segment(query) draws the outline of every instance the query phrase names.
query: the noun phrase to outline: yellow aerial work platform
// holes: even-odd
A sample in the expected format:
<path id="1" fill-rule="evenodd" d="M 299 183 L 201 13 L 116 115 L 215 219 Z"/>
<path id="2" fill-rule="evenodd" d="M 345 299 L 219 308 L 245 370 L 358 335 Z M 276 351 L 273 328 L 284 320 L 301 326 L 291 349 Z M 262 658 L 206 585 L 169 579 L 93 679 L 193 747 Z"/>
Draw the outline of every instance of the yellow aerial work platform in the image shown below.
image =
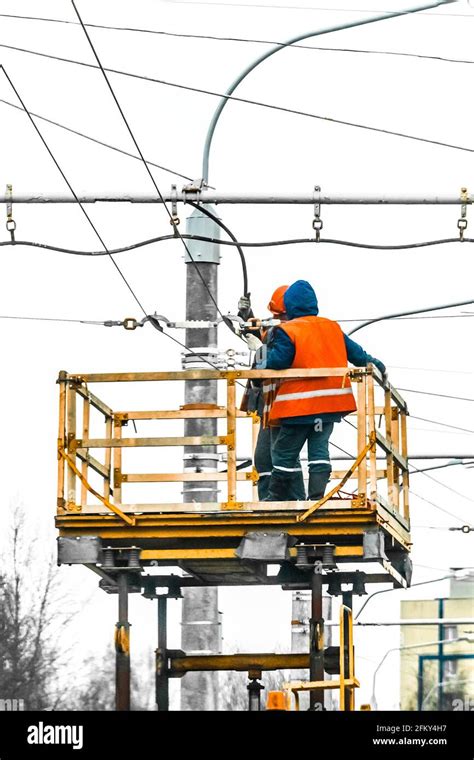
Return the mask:
<path id="1" fill-rule="evenodd" d="M 401 585 L 405 585 L 406 557 L 410 547 L 406 418 L 408 408 L 399 394 L 373 367 L 352 369 L 195 371 L 144 373 L 73 374 L 59 373 L 60 399 L 58 449 L 58 497 L 56 523 L 62 538 L 74 538 L 78 560 L 80 556 L 81 537 L 86 564 L 101 564 L 103 547 L 136 547 L 141 565 L 179 566 L 204 583 L 214 585 L 277 582 L 263 577 L 265 568 L 244 561 L 234 553 L 248 532 L 266 531 L 283 533 L 289 537 L 287 563 L 304 565 L 304 553 L 297 546 L 333 546 L 337 563 L 375 561 Z M 258 477 L 251 465 L 246 472 L 237 468 L 237 437 L 241 443 L 247 431 L 249 447 L 255 446 L 260 422 L 258 416 L 239 411 L 236 405 L 236 388 L 248 379 L 278 379 L 286 377 L 330 376 L 348 376 L 355 386 L 358 411 L 348 418 L 357 429 L 357 455 L 345 470 L 334 470 L 331 477 L 336 484 L 320 502 L 258 502 L 255 485 Z M 99 383 L 115 386 L 141 383 L 154 384 L 157 398 L 164 382 L 215 380 L 226 386 L 226 405 L 188 405 L 175 409 L 115 411 L 90 390 Z M 215 447 L 224 451 L 227 465 L 225 472 L 182 472 L 125 472 L 123 462 L 126 451 L 140 447 Z M 216 481 L 228 490 L 223 502 L 127 502 L 123 492 L 132 485 L 178 483 L 186 481 L 211 484 Z M 221 435 L 140 437 L 130 434 L 130 424 L 203 418 L 226 421 Z M 105 432 L 101 438 L 90 432 L 98 426 L 93 414 L 105 420 Z M 344 483 L 356 481 L 357 491 L 351 495 L 343 491 Z M 71 550 L 63 542 L 59 560 L 67 562 Z M 91 536 L 100 539 L 94 551 Z M 247 501 L 239 492 L 247 488 Z"/>
<path id="2" fill-rule="evenodd" d="M 309 667 L 311 682 L 289 684 L 287 693 L 310 689 L 310 705 L 324 704 L 325 689 L 340 688 L 340 709 L 353 709 L 355 686 L 351 607 L 353 594 L 365 594 L 365 583 L 390 583 L 405 588 L 411 581 L 406 402 L 372 365 L 366 368 L 271 370 L 191 370 L 176 372 L 85 374 L 59 373 L 58 491 L 56 525 L 59 530 L 59 564 L 84 564 L 102 576 L 101 588 L 119 596 L 119 619 L 116 630 L 117 672 L 117 709 L 129 708 L 130 676 L 127 601 L 129 591 L 157 599 L 160 639 L 156 667 L 158 709 L 168 708 L 168 679 L 192 670 L 248 670 L 250 705 L 259 704 L 261 685 L 257 682 L 262 670 Z M 258 415 L 239 411 L 238 396 L 248 380 L 325 377 L 349 378 L 354 387 L 358 411 L 346 418 L 351 426 L 353 461 L 349 455 L 346 469 L 332 471 L 333 486 L 321 501 L 258 502 L 256 484 L 258 477 L 249 454 L 255 448 L 260 422 Z M 308 654 L 213 655 L 195 656 L 166 648 L 166 599 L 181 596 L 181 587 L 276 584 L 288 589 L 312 589 L 312 607 Z M 157 399 L 175 398 L 182 382 L 215 382 L 222 393 L 222 404 L 190 404 L 171 409 Z M 331 595 L 342 595 L 341 646 L 324 649 L 323 584 Z M 175 491 L 185 483 L 194 483 L 201 494 L 223 487 L 226 496 L 218 502 L 184 501 Z M 207 435 L 171 435 L 172 428 L 188 420 L 210 420 Z M 201 453 L 201 460 L 215 465 L 204 470 L 197 457 L 176 469 L 176 446 Z M 90 389 L 101 383 L 120 410 L 116 411 Z M 325 682 L 324 673 L 340 673 L 340 681 Z M 237 445 L 247 445 L 246 457 L 238 456 Z M 278 575 L 269 571 L 269 565 L 280 565 Z M 178 568 L 173 575 L 166 568 Z"/>

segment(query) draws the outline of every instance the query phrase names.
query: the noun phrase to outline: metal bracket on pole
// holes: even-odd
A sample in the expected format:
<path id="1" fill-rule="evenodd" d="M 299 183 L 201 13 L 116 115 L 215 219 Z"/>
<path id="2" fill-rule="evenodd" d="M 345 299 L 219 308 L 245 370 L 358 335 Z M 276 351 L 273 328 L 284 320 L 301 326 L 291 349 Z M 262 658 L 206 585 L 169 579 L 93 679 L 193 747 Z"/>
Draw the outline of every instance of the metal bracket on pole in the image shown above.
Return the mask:
<path id="1" fill-rule="evenodd" d="M 185 204 L 187 200 L 191 200 L 194 202 L 199 203 L 200 201 L 200 194 L 206 185 L 203 179 L 196 179 L 189 184 L 184 186 L 182 189 L 183 197 L 183 201 Z M 188 199 L 187 194 L 193 195 Z"/>
<path id="2" fill-rule="evenodd" d="M 15 242 L 15 237 L 16 223 L 13 219 L 12 210 L 12 185 L 7 183 L 6 188 L 6 211 L 7 215 L 6 228 L 10 233 L 12 243 Z"/>
<path id="3" fill-rule="evenodd" d="M 179 237 L 179 234 L 177 228 L 180 223 L 177 211 L 177 187 L 174 183 L 171 186 L 171 214 L 170 223 L 173 228 L 173 233 L 175 237 Z"/>
<path id="4" fill-rule="evenodd" d="M 461 242 L 465 241 L 464 240 L 464 233 L 468 225 L 468 221 L 466 217 L 467 213 L 467 203 L 469 203 L 469 198 L 468 191 L 466 187 L 461 187 L 461 215 L 457 222 L 457 226 L 459 230 L 459 237 Z"/>
<path id="5" fill-rule="evenodd" d="M 321 187 L 317 185 L 314 188 L 314 192 L 313 196 L 314 200 L 314 217 L 312 225 L 315 232 L 315 238 L 316 242 L 320 242 L 320 234 L 323 227 L 323 222 L 320 217 L 321 205 L 320 194 L 321 196 Z"/>
<path id="6" fill-rule="evenodd" d="M 184 370 L 197 369 L 208 369 L 209 365 L 210 364 L 217 368 L 218 362 L 218 353 L 217 346 L 198 347 L 193 347 L 192 351 L 186 352 L 182 352 L 182 366 Z"/>

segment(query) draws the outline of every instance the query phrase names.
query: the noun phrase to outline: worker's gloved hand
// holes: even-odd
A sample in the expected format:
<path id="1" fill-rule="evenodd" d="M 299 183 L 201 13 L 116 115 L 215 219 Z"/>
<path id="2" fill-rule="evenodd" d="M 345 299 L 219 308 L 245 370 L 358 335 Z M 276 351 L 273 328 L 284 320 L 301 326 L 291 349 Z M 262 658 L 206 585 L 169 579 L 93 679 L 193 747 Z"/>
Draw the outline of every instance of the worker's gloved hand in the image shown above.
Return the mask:
<path id="1" fill-rule="evenodd" d="M 251 308 L 250 296 L 245 295 L 241 296 L 238 302 L 238 314 L 245 320 L 247 320 L 250 314 Z"/>
<path id="2" fill-rule="evenodd" d="M 251 351 L 257 352 L 263 345 L 261 340 L 255 335 L 251 333 L 247 333 L 242 336 L 247 343 Z"/>

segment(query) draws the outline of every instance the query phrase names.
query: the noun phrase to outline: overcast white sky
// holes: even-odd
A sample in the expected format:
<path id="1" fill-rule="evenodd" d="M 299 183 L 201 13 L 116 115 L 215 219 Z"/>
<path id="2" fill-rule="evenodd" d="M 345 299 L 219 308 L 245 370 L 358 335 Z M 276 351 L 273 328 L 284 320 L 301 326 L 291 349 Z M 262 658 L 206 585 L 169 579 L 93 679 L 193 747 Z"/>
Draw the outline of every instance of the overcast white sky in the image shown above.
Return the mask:
<path id="1" fill-rule="evenodd" d="M 239 103 L 228 103 L 217 129 L 210 164 L 210 182 L 220 190 L 310 192 L 316 183 L 326 192 L 389 193 L 458 193 L 463 185 L 472 190 L 474 154 Z M 1 379 L 3 414 L 1 501 L 5 512 L 16 498 L 22 500 L 49 540 L 54 541 L 57 390 L 55 382 L 59 369 L 78 372 L 164 370 L 180 368 L 179 349 L 149 327 L 131 333 L 100 327 L 0 320 L 4 365 Z M 376 54 L 287 49 L 261 65 L 237 91 L 242 97 L 473 148 L 472 64 Z M 380 252 L 325 245 L 250 250 L 247 257 L 255 311 L 262 314 L 273 287 L 302 277 L 313 282 L 323 315 L 338 319 L 354 319 L 472 298 L 472 247 L 466 243 L 399 252 Z M 344 0 L 339 8 L 274 7 L 269 3 L 134 2 L 78 0 L 84 22 L 186 33 L 281 41 L 295 34 L 406 6 L 408 2 L 367 3 Z M 1 314 L 102 320 L 141 315 L 108 258 L 90 259 L 17 247 L 1 248 Z M 472 319 L 461 318 L 387 322 L 366 328 L 356 336 L 363 346 L 386 363 L 396 386 L 473 398 Z M 91 35 L 104 66 L 221 92 L 266 45 L 91 29 Z M 1 48 L 0 60 L 30 110 L 131 152 L 135 151 L 99 71 Z M 192 177 L 200 176 L 203 139 L 217 100 L 210 96 L 111 74 L 112 83 L 146 158 Z M 397 19 L 321 37 L 313 45 L 409 53 L 473 60 L 474 10 L 464 1 L 430 13 Z M 457 236 L 458 207 L 362 207 L 322 207 L 325 236 L 374 243 L 408 242 Z M 37 123 L 76 192 L 152 192 L 153 188 L 141 163 L 47 124 Z M 225 645 L 248 649 L 289 648 L 290 595 L 277 589 L 226 590 L 220 593 Z M 1 181 L 19 192 L 68 191 L 26 116 L 0 102 Z M 144 306 L 177 320 L 184 318 L 185 265 L 179 240 L 116 257 Z M 411 510 L 413 525 L 441 528 L 472 522 L 472 469 L 453 467 L 432 473 L 461 497 L 421 475 L 412 477 L 413 491 L 459 516 L 457 520 L 413 496 Z M 18 238 L 98 251 L 95 236 L 76 206 L 14 206 Z M 312 207 L 219 207 L 220 216 L 240 240 L 263 240 L 312 235 Z M 1 43 L 93 63 L 92 55 L 80 27 L 0 17 Z M 472 538 L 457 532 L 414 527 L 414 582 L 439 577 L 448 567 L 472 564 Z M 90 207 L 91 216 L 108 246 L 113 247 L 169 232 L 168 216 L 157 206 Z M 82 644 L 91 650 L 111 640 L 116 600 L 96 591 L 96 577 L 80 568 L 63 568 L 64 581 L 72 595 L 94 596 L 83 612 L 91 633 Z M 411 419 L 410 452 L 474 456 L 474 445 L 470 434 Z M 370 699 L 372 670 L 388 648 L 399 643 L 400 629 L 362 629 L 357 636 L 360 702 Z M 411 414 L 471 429 L 474 423 L 473 403 L 406 393 Z M 73 8 L 67 0 L 2 0 L 0 12 L 75 20 Z M 222 311 L 234 311 L 242 286 L 237 253 L 226 246 L 221 263 L 219 301 Z M 132 598 L 133 649 L 146 651 L 155 645 L 155 610 L 151 602 Z M 399 617 L 399 599 L 440 595 L 446 584 L 379 596 L 367 610 L 367 619 Z M 398 705 L 397 655 L 381 670 L 379 705 L 387 710 Z M 181 180 L 159 170 L 152 170 L 161 189 Z M 175 603 L 171 645 L 179 645 L 179 603 Z M 8 82 L 0 75 L 0 99 L 16 102 Z M 106 400 L 128 406 L 111 388 Z M 220 347 L 235 345 L 225 332 L 220 333 Z"/>

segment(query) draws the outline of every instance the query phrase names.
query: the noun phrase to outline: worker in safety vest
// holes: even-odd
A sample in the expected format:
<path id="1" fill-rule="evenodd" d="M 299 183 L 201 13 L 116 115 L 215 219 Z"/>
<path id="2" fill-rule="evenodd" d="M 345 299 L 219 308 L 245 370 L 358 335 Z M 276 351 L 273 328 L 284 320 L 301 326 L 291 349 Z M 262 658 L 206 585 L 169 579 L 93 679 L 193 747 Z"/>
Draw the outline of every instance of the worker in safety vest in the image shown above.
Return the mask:
<path id="1" fill-rule="evenodd" d="M 257 440 L 254 457 L 254 464 L 259 477 L 257 486 L 259 501 L 265 500 L 268 494 L 270 479 L 272 472 L 272 456 L 271 452 L 280 431 L 278 422 L 269 425 L 268 414 L 275 396 L 278 381 L 272 380 L 249 380 L 245 390 L 241 405 L 241 411 L 256 411 L 261 419 L 261 423 Z M 306 495 L 301 464 L 298 456 L 295 470 L 288 485 L 291 500 L 306 500 Z M 288 286 L 284 285 L 277 288 L 274 292 L 267 307 L 275 319 L 283 321 L 287 320 L 283 298 Z M 239 314 L 248 319 L 250 312 L 249 298 L 241 298 L 239 302 Z M 259 336 L 264 345 L 271 339 L 272 333 L 275 328 L 271 327 L 267 330 L 261 330 Z"/>
<path id="2" fill-rule="evenodd" d="M 290 500 L 290 484 L 293 476 L 299 469 L 298 457 L 304 444 L 308 443 L 309 484 L 308 498 L 315 501 L 322 498 L 331 473 L 331 465 L 328 448 L 334 424 L 357 408 L 349 379 L 339 377 L 314 378 L 281 380 L 269 412 L 269 424 L 279 423 L 280 432 L 272 448 L 272 470 L 267 501 L 279 501 Z M 274 329 L 258 367 L 270 369 L 301 368 L 327 368 L 346 367 L 348 361 L 357 366 L 366 366 L 371 362 L 385 375 L 386 369 L 382 362 L 366 353 L 360 346 L 344 334 L 336 322 L 318 316 L 318 304 L 315 292 L 307 281 L 299 280 L 287 289 L 283 298 L 288 321 Z"/>

